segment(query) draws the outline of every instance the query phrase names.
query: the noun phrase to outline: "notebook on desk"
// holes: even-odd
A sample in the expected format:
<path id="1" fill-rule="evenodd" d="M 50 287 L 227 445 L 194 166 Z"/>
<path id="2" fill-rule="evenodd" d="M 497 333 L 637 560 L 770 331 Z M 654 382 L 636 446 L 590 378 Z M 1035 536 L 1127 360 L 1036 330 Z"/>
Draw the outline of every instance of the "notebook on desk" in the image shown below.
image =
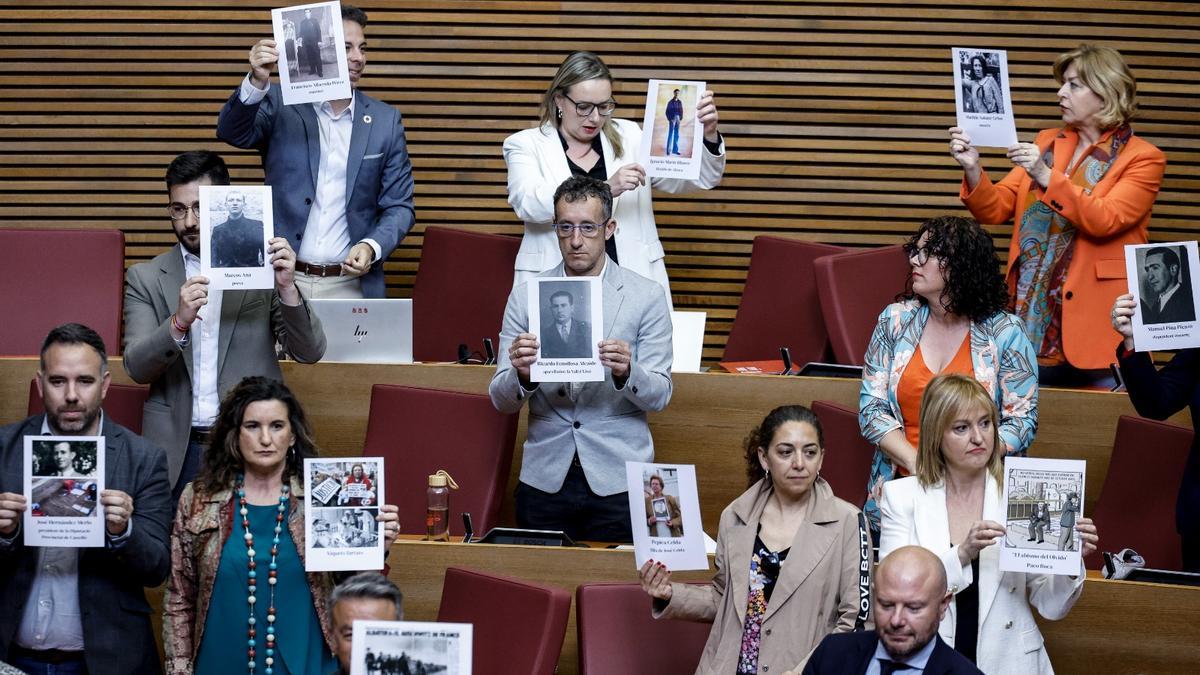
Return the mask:
<path id="1" fill-rule="evenodd" d="M 322 361 L 391 364 L 413 362 L 413 318 L 412 299 L 319 299 L 308 301 L 321 322 L 326 336 L 327 346 Z"/>

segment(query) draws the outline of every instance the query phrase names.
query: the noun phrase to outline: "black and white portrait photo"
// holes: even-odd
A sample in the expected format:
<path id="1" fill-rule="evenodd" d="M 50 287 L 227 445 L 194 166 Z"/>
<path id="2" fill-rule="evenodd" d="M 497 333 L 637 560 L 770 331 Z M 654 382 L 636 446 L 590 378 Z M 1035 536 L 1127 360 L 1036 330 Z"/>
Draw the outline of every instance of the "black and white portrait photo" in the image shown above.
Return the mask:
<path id="1" fill-rule="evenodd" d="M 1003 114 L 1006 108 L 1001 81 L 1001 75 L 999 53 L 992 51 L 976 51 L 964 50 L 959 52 L 963 106 L 964 112 L 993 114 Z"/>
<path id="2" fill-rule="evenodd" d="M 592 358 L 594 344 L 600 340 L 592 334 L 592 325 L 589 320 L 591 309 L 587 284 L 571 281 L 560 281 L 551 283 L 543 283 L 540 288 L 541 326 L 541 358 Z"/>
<path id="3" fill-rule="evenodd" d="M 241 290 L 274 288 L 275 271 L 272 265 L 269 243 L 274 233 L 270 185 L 203 185 L 199 187 L 200 219 L 200 252 L 201 274 L 209 278 L 210 290 L 236 289 Z"/>
<path id="4" fill-rule="evenodd" d="M 283 10 L 282 14 L 285 37 L 283 51 L 291 82 L 300 82 L 322 79 L 336 74 L 337 68 L 331 10 L 328 4 L 300 9 Z"/>
<path id="5" fill-rule="evenodd" d="M 364 548 L 375 547 L 379 542 L 379 525 L 376 519 L 378 508 L 329 508 L 320 510 L 313 517 L 312 527 L 314 538 L 312 548 Z"/>
<path id="6" fill-rule="evenodd" d="M 472 666 L 471 662 L 473 630 L 470 624 L 411 622 L 354 621 L 352 630 L 351 675 L 470 675 Z"/>
<path id="7" fill-rule="evenodd" d="M 97 442 L 92 440 L 56 440 L 33 440 L 33 466 L 32 475 L 36 477 L 55 477 L 92 478 L 96 476 L 97 460 Z"/>
<path id="8" fill-rule="evenodd" d="M 1188 256 L 1184 246 L 1174 245 L 1159 245 L 1138 249 L 1137 254 L 1138 281 L 1140 292 L 1140 309 L 1142 313 L 1142 323 L 1148 325 L 1196 321 L 1196 317 Z"/>
<path id="9" fill-rule="evenodd" d="M 226 192 L 223 199 L 209 205 L 211 222 L 214 223 L 210 240 L 211 250 L 211 266 L 218 268 L 241 268 L 262 266 L 266 256 L 261 200 L 256 204 L 248 204 L 248 198 L 245 192 L 234 189 Z"/>

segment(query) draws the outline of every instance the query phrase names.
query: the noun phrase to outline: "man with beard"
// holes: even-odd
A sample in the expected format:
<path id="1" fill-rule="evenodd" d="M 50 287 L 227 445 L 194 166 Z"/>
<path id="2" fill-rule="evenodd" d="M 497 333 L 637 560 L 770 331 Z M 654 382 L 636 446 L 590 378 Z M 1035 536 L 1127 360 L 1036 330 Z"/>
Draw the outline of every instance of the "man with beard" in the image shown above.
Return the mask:
<path id="1" fill-rule="evenodd" d="M 208 151 L 190 151 L 175 158 L 167 169 L 168 209 L 179 244 L 150 261 L 135 265 L 128 270 L 124 306 L 124 368 L 134 381 L 151 385 L 143 416 L 143 432 L 148 440 L 166 450 L 175 500 L 198 471 L 202 452 L 223 395 L 248 375 L 282 379 L 275 347 L 277 340 L 291 358 L 302 363 L 316 362 L 323 355 L 326 343 L 320 323 L 294 282 L 295 256 L 286 238 L 274 237 L 267 244 L 275 279 L 275 289 L 209 291 L 209 279 L 199 275 L 199 186 L 229 184 L 228 169 L 219 155 Z"/>
<path id="2" fill-rule="evenodd" d="M 43 343 L 36 383 L 46 412 L 0 429 L 0 658 L 27 672 L 47 672 L 56 665 L 60 672 L 88 672 L 93 675 L 161 673 L 143 587 L 159 586 L 170 570 L 169 526 L 171 513 L 166 457 L 161 450 L 102 414 L 101 407 L 110 381 L 105 346 L 94 330 L 78 324 L 66 324 L 52 330 Z M 24 437 L 41 435 L 104 436 L 106 459 L 105 489 L 99 493 L 106 533 L 104 548 L 27 547 L 21 525 L 27 502 L 21 491 Z"/>
<path id="3" fill-rule="evenodd" d="M 258 267 L 263 264 L 263 221 L 245 217 L 245 196 L 242 192 L 230 191 L 226 196 L 227 219 L 213 228 L 211 236 L 211 266 L 215 268 Z"/>
<path id="4" fill-rule="evenodd" d="M 1148 250 L 1145 255 L 1143 268 L 1146 286 L 1155 295 L 1151 298 L 1144 298 L 1142 302 L 1143 322 L 1148 325 L 1153 324 L 1195 321 L 1195 312 L 1190 285 L 1185 283 L 1180 274 L 1181 267 L 1178 255 L 1172 247 L 1160 246 Z"/>
<path id="5" fill-rule="evenodd" d="M 981 675 L 981 670 L 941 640 L 938 634 L 939 625 L 951 602 L 945 570 L 940 558 L 920 546 L 907 546 L 895 550 L 880 563 L 876 571 L 872 613 L 877 630 L 852 633 L 831 634 L 814 650 L 803 670 L 804 675 L 841 675 L 845 674 L 884 675 Z"/>

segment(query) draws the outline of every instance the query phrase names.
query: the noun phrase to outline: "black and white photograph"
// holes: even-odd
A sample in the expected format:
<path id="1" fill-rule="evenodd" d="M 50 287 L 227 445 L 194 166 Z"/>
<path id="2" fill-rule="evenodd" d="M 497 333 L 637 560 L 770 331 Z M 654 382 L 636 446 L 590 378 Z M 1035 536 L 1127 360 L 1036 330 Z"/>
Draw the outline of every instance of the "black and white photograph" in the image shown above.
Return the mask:
<path id="1" fill-rule="evenodd" d="M 696 114 L 698 103 L 706 88 L 706 82 L 650 79 L 648 83 L 639 158 L 648 177 L 665 177 L 694 180 L 699 177 L 702 158 L 703 127 Z"/>
<path id="2" fill-rule="evenodd" d="M 305 492 L 308 502 L 305 512 L 305 570 L 310 571 L 348 571 L 380 569 L 383 565 L 385 543 L 382 525 L 377 519 L 380 504 L 384 503 L 384 459 L 377 457 L 339 459 L 305 458 L 304 463 Z"/>
<path id="3" fill-rule="evenodd" d="M 1057 574 L 1078 574 L 1080 569 L 1081 536 L 1074 528 L 1082 514 L 1086 465 L 1083 460 L 1060 460 L 1009 456 L 1005 461 L 1004 499 L 1006 518 L 1000 556 L 1001 571 L 1038 572 Z"/>
<path id="4" fill-rule="evenodd" d="M 355 621 L 353 625 L 350 675 L 471 675 L 473 628 L 470 624 L 394 621 Z"/>
<path id="5" fill-rule="evenodd" d="M 25 436 L 24 441 L 24 490 L 28 505 L 24 520 L 24 543 L 30 546 L 93 547 L 103 546 L 104 519 L 99 500 L 104 487 L 104 437 Z"/>
<path id="6" fill-rule="evenodd" d="M 339 2 L 323 2 L 271 10 L 274 36 L 279 53 L 278 70 L 285 105 L 291 105 L 349 98 L 351 94 L 345 51 L 345 41 Z"/>
<path id="7" fill-rule="evenodd" d="M 708 570 L 708 560 L 701 520 L 694 465 L 626 462 L 626 473 L 631 523 L 633 533 L 636 567 L 640 566 L 650 559 L 663 563 L 673 570 Z"/>
<path id="8" fill-rule="evenodd" d="M 267 245 L 273 234 L 273 224 L 270 186 L 200 186 L 200 201 L 201 273 L 210 279 L 210 287 L 216 289 L 261 289 L 274 287 L 274 274 Z"/>
<path id="9" fill-rule="evenodd" d="M 957 123 L 971 138 L 974 146 L 1007 148 L 1017 142 L 1015 120 L 1011 104 L 1011 97 L 1006 51 L 972 48 L 951 48 L 952 57 Z"/>
<path id="10" fill-rule="evenodd" d="M 1125 246 L 1125 252 L 1129 291 L 1136 300 L 1137 306 L 1132 319 L 1134 345 L 1136 351 L 1180 349 L 1200 346 L 1200 325 L 1196 322 L 1200 314 L 1200 302 L 1195 291 L 1200 287 L 1200 260 L 1197 256 L 1197 243 L 1192 241 Z"/>
<path id="11" fill-rule="evenodd" d="M 578 382 L 604 380 L 604 368 L 600 365 L 598 344 L 603 338 L 603 310 L 599 277 L 540 277 L 529 282 L 529 328 L 539 341 L 538 361 L 531 366 L 531 379 L 535 381 Z"/>

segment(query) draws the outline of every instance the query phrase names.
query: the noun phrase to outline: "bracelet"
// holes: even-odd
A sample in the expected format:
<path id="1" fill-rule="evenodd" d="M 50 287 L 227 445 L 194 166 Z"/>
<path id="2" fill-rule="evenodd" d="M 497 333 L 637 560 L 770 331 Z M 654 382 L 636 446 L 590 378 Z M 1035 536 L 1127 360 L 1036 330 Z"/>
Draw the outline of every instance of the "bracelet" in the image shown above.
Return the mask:
<path id="1" fill-rule="evenodd" d="M 190 327 L 184 326 L 180 324 L 178 319 L 177 314 L 171 314 L 171 321 L 172 325 L 178 332 L 186 334 L 189 332 Z"/>

